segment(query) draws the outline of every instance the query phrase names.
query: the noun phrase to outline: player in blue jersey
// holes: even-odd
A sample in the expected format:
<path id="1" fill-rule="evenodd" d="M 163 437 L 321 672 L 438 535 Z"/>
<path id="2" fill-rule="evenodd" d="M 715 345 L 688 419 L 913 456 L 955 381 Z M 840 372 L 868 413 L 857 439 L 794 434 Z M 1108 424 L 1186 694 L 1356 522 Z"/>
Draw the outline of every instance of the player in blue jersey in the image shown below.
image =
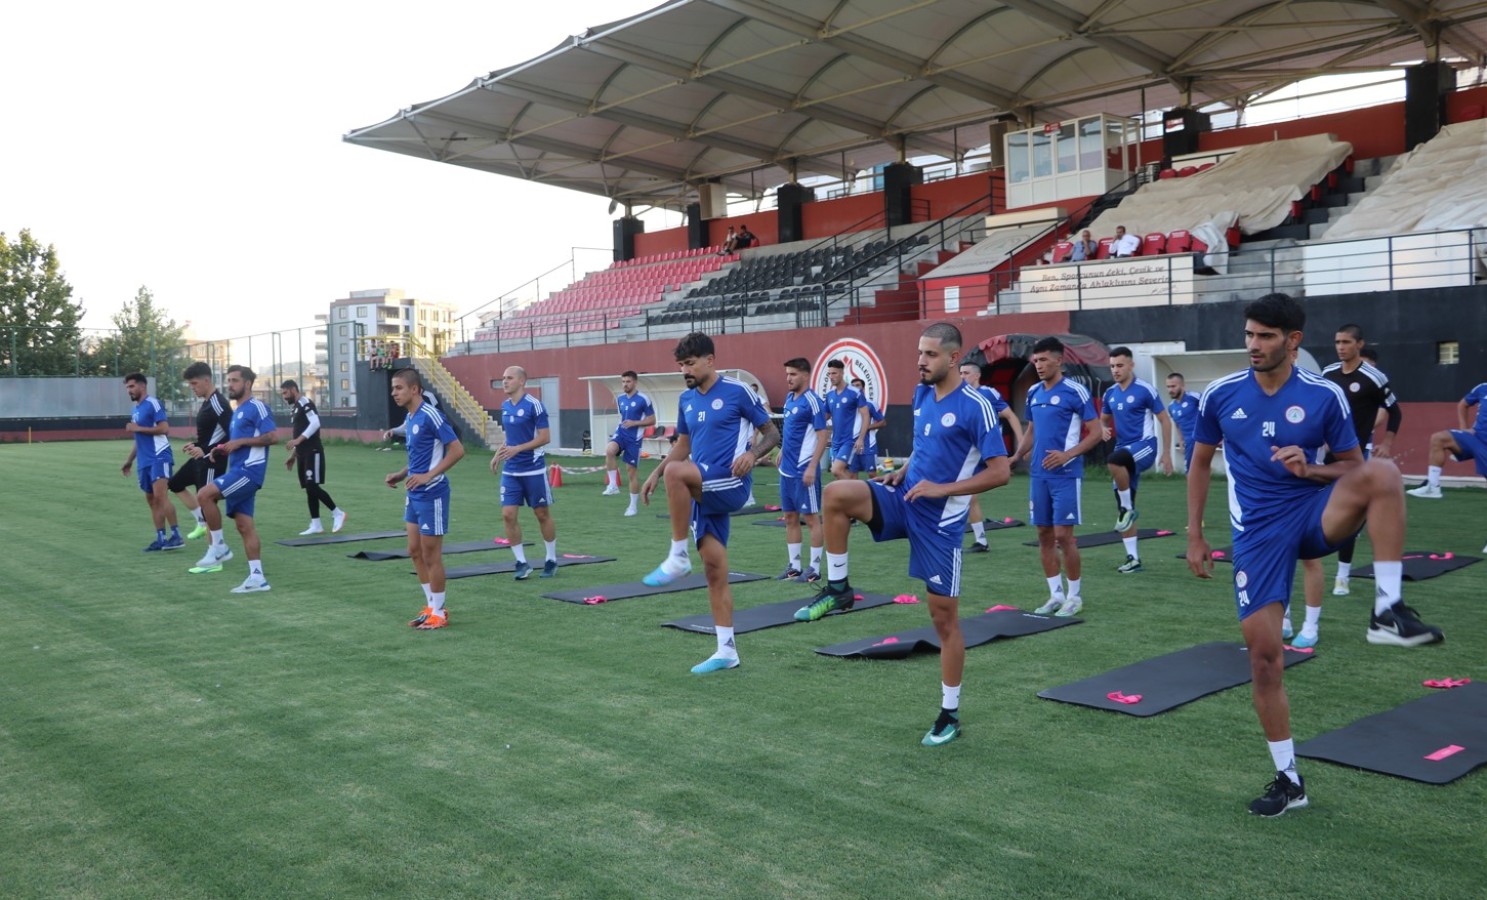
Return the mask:
<path id="1" fill-rule="evenodd" d="M 780 444 L 780 433 L 759 398 L 744 382 L 717 373 L 713 340 L 696 331 L 683 338 L 673 351 L 687 387 L 678 400 L 677 440 L 671 452 L 643 484 L 642 497 L 646 504 L 664 478 L 671 526 L 671 549 L 660 565 L 642 580 L 651 587 L 668 584 L 687 575 L 692 569 L 687 542 L 689 527 L 703 563 L 717 643 L 717 652 L 691 669 L 696 675 L 738 667 L 739 659 L 733 632 L 733 610 L 727 551 L 731 513 L 743 507 L 752 490 L 752 468 Z"/>
<path id="2" fill-rule="evenodd" d="M 869 478 L 877 475 L 877 431 L 883 428 L 886 423 L 885 415 L 867 396 L 865 382 L 859 378 L 853 378 L 850 385 L 862 395 L 867 417 L 855 419 L 856 427 L 862 427 L 865 422 L 866 432 L 863 438 L 862 450 L 853 456 L 849 468 L 854 474 L 865 473 Z"/>
<path id="3" fill-rule="evenodd" d="M 869 414 L 865 396 L 849 384 L 845 376 L 845 363 L 838 358 L 827 362 L 828 378 L 832 388 L 824 393 L 832 435 L 832 455 L 831 472 L 835 479 L 855 479 L 857 475 L 851 464 L 865 446 Z"/>
<path id="4" fill-rule="evenodd" d="M 1102 395 L 1104 439 L 1114 438 L 1116 445 L 1107 463 L 1116 497 L 1118 515 L 1114 530 L 1121 532 L 1127 559 L 1116 570 L 1124 575 L 1142 571 L 1135 524 L 1138 514 L 1135 503 L 1141 473 L 1156 464 L 1164 476 L 1172 472 L 1170 454 L 1163 448 L 1171 448 L 1172 423 L 1152 384 L 1135 377 L 1133 356 L 1129 348 L 1121 346 L 1110 351 L 1108 361 L 1115 383 Z M 1155 422 L 1161 423 L 1160 445 L 1156 433 Z"/>
<path id="5" fill-rule="evenodd" d="M 1368 635 L 1369 643 L 1415 646 L 1442 640 L 1440 630 L 1422 623 L 1400 597 L 1405 521 L 1401 476 L 1391 461 L 1363 460 L 1344 393 L 1335 383 L 1296 367 L 1291 358 L 1303 337 L 1305 314 L 1299 303 L 1284 294 L 1270 294 L 1245 307 L 1245 342 L 1251 367 L 1210 383 L 1201 397 L 1192 471 L 1188 480 L 1188 565 L 1201 578 L 1211 578 L 1212 556 L 1202 528 L 1215 449 L 1222 441 L 1228 475 L 1233 546 L 1233 577 L 1237 609 L 1251 664 L 1253 702 L 1269 745 L 1277 776 L 1249 810 L 1270 817 L 1308 804 L 1303 782 L 1296 770 L 1285 688 L 1281 622 L 1290 600 L 1297 559 L 1326 556 L 1366 524 L 1375 550 L 1376 597 Z M 1322 445 L 1329 446 L 1336 462 L 1316 464 Z"/>
<path id="6" fill-rule="evenodd" d="M 1013 465 L 1026 456 L 1030 464 L 1030 522 L 1037 528 L 1041 563 L 1050 591 L 1050 599 L 1035 612 L 1070 617 L 1082 610 L 1082 576 L 1081 559 L 1073 528 L 1082 523 L 1082 494 L 1083 456 L 1103 439 L 1089 391 L 1084 386 L 1062 376 L 1064 344 L 1051 335 L 1036 342 L 1030 359 L 1040 381 L 1030 389 L 1024 406 L 1028 423 L 1012 459 Z M 1067 590 L 1059 572 L 1067 579 Z"/>
<path id="7" fill-rule="evenodd" d="M 127 477 L 137 461 L 138 482 L 147 502 L 156 532 L 155 540 L 144 549 L 144 553 L 180 549 L 185 543 L 179 532 L 175 510 L 168 498 L 168 485 L 173 473 L 173 457 L 168 434 L 169 428 L 167 412 L 158 399 L 148 394 L 148 379 L 141 373 L 133 373 L 125 377 L 126 392 L 136 405 L 125 428 L 126 432 L 134 435 L 134 441 L 120 472 Z M 168 523 L 171 534 L 165 533 Z"/>
<path id="8" fill-rule="evenodd" d="M 210 534 L 210 544 L 203 558 L 189 570 L 192 574 L 219 572 L 233 556 L 223 537 L 222 513 L 216 504 L 219 499 L 226 499 L 226 516 L 233 518 L 242 541 L 249 571 L 248 577 L 232 593 L 248 593 L 270 590 L 261 565 L 261 543 L 254 524 L 255 495 L 263 485 L 267 468 L 268 448 L 277 442 L 276 425 L 266 404 L 251 395 L 256 374 L 246 366 L 234 365 L 228 368 L 227 381 L 228 398 L 238 405 L 233 413 L 226 440 L 212 449 L 213 456 L 228 459 L 227 471 L 197 492 L 197 499 Z"/>
<path id="9" fill-rule="evenodd" d="M 1166 391 L 1170 401 L 1167 407 L 1169 417 L 1175 426 L 1181 443 L 1184 460 L 1184 474 L 1190 469 L 1193 444 L 1192 438 L 1196 427 L 1199 396 L 1186 390 L 1185 377 L 1180 373 L 1172 373 L 1165 380 Z"/>
<path id="10" fill-rule="evenodd" d="M 501 479 L 501 504 L 505 535 L 516 561 L 514 580 L 524 580 L 530 576 L 532 568 L 526 559 L 518 513 L 520 507 L 525 504 L 532 508 L 545 544 L 545 561 L 539 577 L 550 578 L 556 576 L 558 565 L 555 527 L 550 508 L 552 498 L 543 448 L 549 443 L 551 434 L 548 414 L 541 401 L 524 392 L 528 377 L 523 367 L 511 366 L 503 372 L 502 385 L 508 399 L 502 404 L 501 417 L 505 441 L 492 457 L 490 468 Z"/>
<path id="11" fill-rule="evenodd" d="M 407 624 L 419 630 L 433 630 L 447 627 L 446 578 L 442 555 L 442 543 L 449 526 L 451 490 L 447 472 L 464 457 L 464 448 L 452 425 L 435 406 L 425 401 L 421 376 L 411 367 L 394 372 L 391 381 L 391 395 L 394 403 L 405 410 L 405 439 L 408 464 L 401 470 L 387 475 L 384 481 L 390 489 L 407 479 L 404 519 L 409 551 L 424 594 L 424 608 Z"/>
<path id="12" fill-rule="evenodd" d="M 1433 499 L 1441 498 L 1440 480 L 1444 463 L 1448 454 L 1457 461 L 1474 460 L 1477 475 L 1487 476 L 1487 401 L 1487 381 L 1478 384 L 1466 393 L 1458 403 L 1456 409 L 1459 429 L 1438 431 L 1431 436 L 1427 482 L 1407 492 L 1411 496 Z M 1476 410 L 1474 423 L 1472 413 L 1473 406 Z"/>
<path id="13" fill-rule="evenodd" d="M 606 448 L 606 486 L 602 494 L 607 496 L 620 494 L 619 460 L 623 459 L 627 468 L 629 492 L 629 505 L 624 515 L 628 517 L 637 515 L 639 495 L 638 465 L 641 452 L 641 444 L 645 429 L 656 424 L 655 409 L 649 396 L 637 389 L 638 375 L 632 369 L 621 374 L 622 393 L 615 398 L 620 421 Z"/>
<path id="14" fill-rule="evenodd" d="M 835 610 L 851 609 L 856 598 L 848 579 L 848 536 L 853 519 L 866 524 L 876 542 L 906 538 L 909 543 L 909 576 L 925 582 L 933 625 L 941 643 L 942 700 L 939 715 L 921 742 L 927 746 L 942 746 L 960 735 L 959 705 L 966 650 L 957 612 L 961 588 L 962 538 L 972 496 L 1005 484 L 1011 475 L 1005 448 L 991 402 L 962 383 L 957 369 L 963 354 L 962 334 L 952 325 L 938 322 L 924 330 L 918 344 L 919 380 L 913 398 L 913 448 L 906 464 L 872 481 L 836 481 L 827 487 L 822 501 L 826 531 L 827 580 L 817 600 L 795 613 L 798 620 L 816 620 Z"/>
<path id="15" fill-rule="evenodd" d="M 785 524 L 788 564 L 777 580 L 793 579 L 808 582 L 818 582 L 824 537 L 820 519 L 822 484 L 821 461 L 829 440 L 829 423 L 824 400 L 810 388 L 811 362 L 799 356 L 784 363 L 787 392 L 781 425 L 781 446 L 778 466 L 780 478 L 780 500 Z M 810 532 L 810 564 L 807 568 L 802 565 L 802 520 Z"/>
<path id="16" fill-rule="evenodd" d="M 961 364 L 958 369 L 961 380 L 986 398 L 991 403 L 1000 423 L 1004 423 L 1013 435 L 1013 448 L 1020 444 L 1023 434 L 1021 422 L 998 391 L 991 387 L 982 384 L 983 373 L 980 365 L 971 362 Z M 972 496 L 969 516 L 974 537 L 972 545 L 968 550 L 972 553 L 985 553 L 989 551 L 985 530 L 986 519 L 979 502 L 979 496 Z"/>

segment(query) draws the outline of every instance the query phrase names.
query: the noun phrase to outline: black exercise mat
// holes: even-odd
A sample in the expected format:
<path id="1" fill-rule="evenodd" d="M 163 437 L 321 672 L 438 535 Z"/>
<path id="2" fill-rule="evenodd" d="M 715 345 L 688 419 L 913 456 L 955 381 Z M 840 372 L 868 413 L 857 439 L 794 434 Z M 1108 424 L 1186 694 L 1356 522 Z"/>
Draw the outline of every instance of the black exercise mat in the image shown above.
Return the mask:
<path id="1" fill-rule="evenodd" d="M 1120 543 L 1122 539 L 1120 532 L 1110 531 L 1106 531 L 1080 535 L 1076 537 L 1077 548 L 1083 549 Z M 1163 529 L 1138 529 L 1137 539 L 1148 539 L 1172 536 L 1175 532 Z M 1022 545 L 1033 547 L 1039 546 L 1037 541 L 1026 541 Z"/>
<path id="2" fill-rule="evenodd" d="M 1449 573 L 1481 561 L 1478 557 L 1454 554 L 1450 552 L 1408 550 L 1401 556 L 1403 581 L 1420 581 Z M 1373 578 L 1373 564 L 1368 564 L 1352 571 L 1352 577 Z"/>
<path id="3" fill-rule="evenodd" d="M 1047 631 L 1083 622 L 1078 617 L 1060 618 L 1040 615 L 1011 607 L 1001 607 L 980 615 L 961 619 L 960 624 L 967 649 L 1001 638 L 1018 637 Z M 816 649 L 816 653 L 829 656 L 895 660 L 906 658 L 916 652 L 940 652 L 939 638 L 934 628 L 930 626 L 887 636 L 856 640 Z"/>
<path id="4" fill-rule="evenodd" d="M 1431 784 L 1446 784 L 1487 763 L 1487 684 L 1471 683 L 1416 699 L 1381 714 L 1370 716 L 1297 745 L 1297 755 Z"/>
<path id="5" fill-rule="evenodd" d="M 770 527 L 785 527 L 787 523 L 782 515 L 781 517 L 770 520 L 756 520 L 750 523 L 754 525 Z"/>
<path id="6" fill-rule="evenodd" d="M 744 506 L 730 513 L 729 516 L 745 516 L 762 514 L 768 512 L 781 512 L 778 508 L 771 509 L 764 505 Z M 657 513 L 657 518 L 669 518 L 669 512 Z"/>
<path id="7" fill-rule="evenodd" d="M 587 605 L 595 605 L 594 598 L 603 597 L 603 602 L 691 590 L 706 587 L 705 575 L 700 572 L 695 572 L 666 586 L 654 587 L 645 585 L 639 581 L 595 586 L 580 589 L 550 592 L 540 595 L 546 598 Z M 770 576 L 749 573 L 729 572 L 729 584 L 735 584 L 765 580 Z"/>
<path id="8" fill-rule="evenodd" d="M 1143 717 L 1152 716 L 1220 691 L 1250 682 L 1251 672 L 1247 649 L 1234 642 L 1214 642 L 1199 645 L 1110 671 L 1081 681 L 1040 691 L 1038 697 Z M 1287 667 L 1312 659 L 1314 654 L 1286 649 L 1283 663 Z"/>
<path id="9" fill-rule="evenodd" d="M 1232 564 L 1232 559 L 1233 551 L 1231 545 L 1218 548 L 1211 548 L 1211 555 L 1212 561 L 1216 563 L 1222 562 Z M 1176 559 L 1186 560 L 1186 552 L 1176 555 Z"/>
<path id="10" fill-rule="evenodd" d="M 488 540 L 481 540 L 442 545 L 442 555 L 449 555 L 491 550 L 509 550 L 511 545 L 496 544 Z M 397 559 L 409 559 L 409 554 L 406 547 L 398 550 L 380 551 L 359 551 L 348 554 L 348 558 L 374 561 L 383 561 Z M 531 542 L 524 542 L 524 546 L 531 546 Z"/>
<path id="11" fill-rule="evenodd" d="M 445 575 L 447 579 L 453 579 L 496 574 L 509 574 L 514 572 L 517 564 L 513 559 L 505 562 L 454 567 L 446 567 Z M 615 557 L 576 555 L 562 555 L 558 560 L 559 568 L 571 566 L 615 561 Z M 534 570 L 540 571 L 543 561 L 529 560 Z"/>
<path id="12" fill-rule="evenodd" d="M 364 533 L 344 534 L 327 534 L 275 541 L 278 545 L 294 547 L 314 546 L 324 544 L 335 544 L 370 540 L 403 537 L 407 536 L 405 530 Z"/>
<path id="13" fill-rule="evenodd" d="M 984 530 L 990 531 L 1021 527 L 1025 527 L 1026 523 L 1022 521 L 1008 517 L 1001 519 L 987 519 L 983 520 Z M 973 531 L 972 523 L 968 521 L 965 527 L 965 533 L 969 533 Z"/>
<path id="14" fill-rule="evenodd" d="M 734 609 L 734 627 L 736 635 L 774 627 L 795 624 L 794 612 L 813 601 L 813 596 L 804 599 L 768 604 L 747 609 Z M 662 627 L 669 627 L 692 632 L 710 634 L 715 634 L 712 614 L 700 614 L 664 623 Z M 893 603 L 893 598 L 887 595 L 867 593 L 859 595 L 852 609 L 845 611 L 833 611 L 827 616 L 837 616 L 868 609 L 872 609 Z"/>

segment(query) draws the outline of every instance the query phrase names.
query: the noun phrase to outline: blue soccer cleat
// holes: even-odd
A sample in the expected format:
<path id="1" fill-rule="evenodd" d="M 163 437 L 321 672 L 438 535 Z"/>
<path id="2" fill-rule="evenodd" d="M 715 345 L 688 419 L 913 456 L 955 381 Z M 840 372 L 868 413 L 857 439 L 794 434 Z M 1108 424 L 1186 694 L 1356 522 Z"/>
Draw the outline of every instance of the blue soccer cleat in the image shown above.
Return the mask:
<path id="1" fill-rule="evenodd" d="M 701 675 L 739 667 L 741 661 L 736 657 L 724 657 L 715 655 L 691 668 L 691 673 Z"/>

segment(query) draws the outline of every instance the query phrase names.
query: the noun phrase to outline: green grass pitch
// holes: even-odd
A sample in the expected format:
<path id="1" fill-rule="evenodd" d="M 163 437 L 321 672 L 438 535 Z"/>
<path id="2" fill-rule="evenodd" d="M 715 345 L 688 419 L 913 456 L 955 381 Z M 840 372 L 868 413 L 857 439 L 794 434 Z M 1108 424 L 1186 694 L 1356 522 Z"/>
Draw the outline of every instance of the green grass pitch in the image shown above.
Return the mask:
<path id="1" fill-rule="evenodd" d="M 494 576 L 450 582 L 451 628 L 419 634 L 404 624 L 423 604 L 408 563 L 348 560 L 354 549 L 399 547 L 401 540 L 293 549 L 272 543 L 305 528 L 306 506 L 277 446 L 257 511 L 271 593 L 232 596 L 246 565 L 229 524 L 235 559 L 221 575 L 187 575 L 202 543 L 171 555 L 139 552 L 153 537 L 135 479 L 119 477 L 125 442 L 1 446 L 0 569 L 0 897 L 908 897 L 1481 896 L 1487 772 L 1438 788 L 1302 759 L 1312 806 L 1272 821 L 1245 812 L 1273 773 L 1245 687 L 1145 720 L 1039 700 L 1036 691 L 1205 641 L 1240 639 L 1227 578 L 1202 583 L 1186 573 L 1181 536 L 1143 542 L 1144 574 L 1119 576 L 1120 545 L 1085 551 L 1084 625 L 970 650 L 962 706 L 965 737 L 940 750 L 918 745 L 939 704 L 937 659 L 863 663 L 818 657 L 813 647 L 929 624 L 925 605 L 902 605 L 740 636 L 740 670 L 696 678 L 687 669 L 713 651 L 713 639 L 658 626 L 708 608 L 702 591 L 588 607 L 540 599 L 543 590 L 637 579 L 659 562 L 669 534 L 655 507 L 623 519 L 624 497 L 600 498 L 600 476 L 572 477 L 555 493 L 560 552 L 616 555 L 619 562 L 562 570 L 555 581 Z M 1427 677 L 1485 677 L 1484 564 L 1421 584 L 1406 584 L 1406 598 L 1448 634 L 1444 645 L 1407 651 L 1364 643 L 1372 582 L 1355 579 L 1353 596 L 1327 599 L 1317 660 L 1286 673 L 1298 740 L 1421 696 Z M 992 553 L 965 557 L 963 616 L 999 603 L 1035 607 L 1047 594 L 1028 528 L 990 533 Z M 352 532 L 401 528 L 402 493 L 380 483 L 402 454 L 339 444 L 328 448 L 329 491 L 349 512 Z M 1477 555 L 1487 534 L 1487 492 L 1459 489 L 1438 502 L 1410 499 L 1410 547 Z M 453 470 L 452 542 L 499 534 L 498 485 L 480 451 Z M 855 528 L 851 580 L 860 590 L 925 593 L 906 576 L 907 547 L 875 544 Z M 784 566 L 783 530 L 734 524 L 732 568 L 774 575 Z M 1149 476 L 1141 489 L 1141 526 L 1183 530 L 1183 483 Z M 807 596 L 809 590 L 768 580 L 734 588 L 738 607 Z M 1019 477 L 984 500 L 988 515 L 1026 517 L 1026 479 Z M 1084 531 L 1107 527 L 1115 512 L 1103 479 L 1089 474 Z M 1228 544 L 1220 483 L 1208 511 L 1212 543 Z M 760 501 L 776 499 L 774 470 L 758 476 Z M 502 552 L 451 557 L 451 565 L 499 559 Z M 541 541 L 528 511 L 522 514 L 527 540 Z"/>

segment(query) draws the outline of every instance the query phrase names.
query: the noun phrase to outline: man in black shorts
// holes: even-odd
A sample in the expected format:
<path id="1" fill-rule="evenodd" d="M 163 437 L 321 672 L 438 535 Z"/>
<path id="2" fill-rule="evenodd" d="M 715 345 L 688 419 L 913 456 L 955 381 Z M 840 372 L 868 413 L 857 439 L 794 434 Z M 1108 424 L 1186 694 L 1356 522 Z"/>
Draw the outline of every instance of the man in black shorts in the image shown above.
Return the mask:
<path id="1" fill-rule="evenodd" d="M 322 486 L 325 479 L 325 461 L 320 432 L 321 422 L 313 402 L 301 393 L 295 380 L 286 380 L 281 385 L 281 396 L 291 410 L 293 438 L 285 444 L 290 454 L 285 464 L 287 469 L 298 466 L 299 481 L 307 496 L 310 518 L 310 526 L 299 534 L 307 536 L 325 533 L 320 517 L 320 506 L 323 502 L 332 512 L 334 533 L 341 530 L 347 518 L 346 512 L 338 507 Z"/>
<path id="2" fill-rule="evenodd" d="M 197 360 L 183 372 L 183 380 L 187 382 L 195 396 L 203 401 L 196 415 L 197 438 L 195 442 L 186 444 L 182 450 L 188 458 L 169 480 L 168 489 L 195 518 L 195 527 L 186 537 L 190 541 L 206 536 L 208 529 L 193 490 L 200 490 L 210 480 L 225 474 L 228 460 L 225 456 L 213 457 L 210 452 L 226 439 L 233 411 L 226 396 L 215 387 L 210 366 Z"/>

